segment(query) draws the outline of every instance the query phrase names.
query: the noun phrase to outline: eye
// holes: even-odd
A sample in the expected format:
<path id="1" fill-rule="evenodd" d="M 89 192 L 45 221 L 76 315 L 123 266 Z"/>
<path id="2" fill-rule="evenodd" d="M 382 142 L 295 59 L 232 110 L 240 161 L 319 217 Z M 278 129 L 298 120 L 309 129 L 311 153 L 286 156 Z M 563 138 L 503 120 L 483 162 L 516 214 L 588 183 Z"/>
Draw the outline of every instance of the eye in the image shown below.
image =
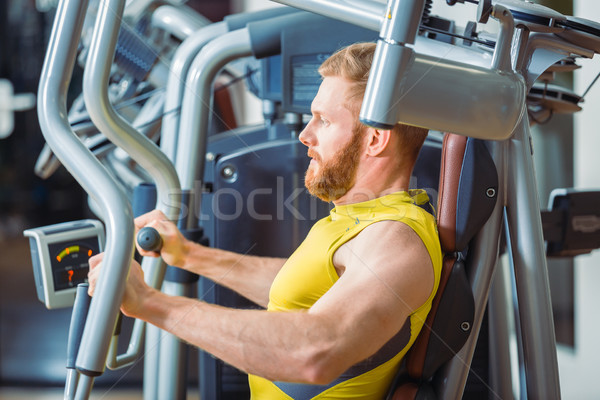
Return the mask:
<path id="1" fill-rule="evenodd" d="M 322 117 L 320 117 L 319 121 L 321 124 L 322 125 L 326 127 L 330 125 L 330 122 L 326 119 Z"/>

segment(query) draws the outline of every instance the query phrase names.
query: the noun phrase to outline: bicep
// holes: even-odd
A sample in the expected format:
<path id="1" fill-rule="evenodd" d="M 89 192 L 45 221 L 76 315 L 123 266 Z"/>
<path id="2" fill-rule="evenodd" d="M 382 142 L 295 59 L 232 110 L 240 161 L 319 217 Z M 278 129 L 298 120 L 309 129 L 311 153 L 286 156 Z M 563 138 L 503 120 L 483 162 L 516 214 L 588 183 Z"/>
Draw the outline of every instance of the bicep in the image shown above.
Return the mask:
<path id="1" fill-rule="evenodd" d="M 310 313 L 328 315 L 336 321 L 336 328 L 340 343 L 339 350 L 350 354 L 357 359 L 347 361 L 353 363 L 372 355 L 401 329 L 407 318 L 429 298 L 434 285 L 433 265 L 427 249 L 417 234 L 405 224 L 394 221 L 385 221 L 370 225 L 345 248 L 345 272 L 329 291 L 311 308 Z"/>

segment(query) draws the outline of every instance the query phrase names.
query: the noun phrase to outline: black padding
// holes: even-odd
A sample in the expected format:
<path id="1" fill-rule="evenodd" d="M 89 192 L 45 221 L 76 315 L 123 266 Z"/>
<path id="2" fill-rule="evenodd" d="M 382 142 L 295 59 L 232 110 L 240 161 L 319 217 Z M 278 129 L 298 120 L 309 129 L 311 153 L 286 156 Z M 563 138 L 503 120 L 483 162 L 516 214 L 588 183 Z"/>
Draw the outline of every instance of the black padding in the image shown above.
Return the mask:
<path id="1" fill-rule="evenodd" d="M 133 188 L 132 203 L 132 208 L 134 217 L 137 217 L 149 212 L 156 208 L 157 200 L 157 196 L 156 185 L 152 183 L 142 183 Z"/>
<path id="2" fill-rule="evenodd" d="M 469 242 L 480 229 L 490 216 L 496 204 L 498 189 L 498 174 L 494 163 L 483 141 L 469 138 L 466 146 L 459 186 L 456 219 L 456 248 L 460 251 L 465 250 Z"/>
<path id="3" fill-rule="evenodd" d="M 426 378 L 431 377 L 441 365 L 452 358 L 462 347 L 470 334 L 474 316 L 474 301 L 470 285 L 466 275 L 463 261 L 456 261 L 454 265 L 439 304 L 433 324 L 426 355 L 422 376 Z"/>

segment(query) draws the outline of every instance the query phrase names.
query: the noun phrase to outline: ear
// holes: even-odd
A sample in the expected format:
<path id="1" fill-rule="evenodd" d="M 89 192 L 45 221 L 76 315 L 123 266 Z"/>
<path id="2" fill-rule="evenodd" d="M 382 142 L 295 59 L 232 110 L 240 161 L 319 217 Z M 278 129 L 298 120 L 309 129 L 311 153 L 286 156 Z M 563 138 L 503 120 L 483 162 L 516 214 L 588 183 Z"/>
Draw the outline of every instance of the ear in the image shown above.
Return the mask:
<path id="1" fill-rule="evenodd" d="M 389 145 L 391 137 L 392 132 L 389 130 L 384 130 L 372 128 L 368 128 L 366 150 L 365 154 L 372 157 L 376 157 L 382 154 Z"/>

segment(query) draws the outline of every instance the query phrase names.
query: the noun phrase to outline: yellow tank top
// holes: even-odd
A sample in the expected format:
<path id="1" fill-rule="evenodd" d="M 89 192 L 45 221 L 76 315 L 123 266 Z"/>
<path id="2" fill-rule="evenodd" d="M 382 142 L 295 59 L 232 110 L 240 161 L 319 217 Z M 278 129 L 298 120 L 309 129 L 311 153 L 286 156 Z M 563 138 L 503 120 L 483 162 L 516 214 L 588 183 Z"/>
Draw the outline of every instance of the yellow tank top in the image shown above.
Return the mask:
<path id="1" fill-rule="evenodd" d="M 441 272 L 442 258 L 435 219 L 432 215 L 419 206 L 429 203 L 428 195 L 422 190 L 412 190 L 408 192 L 398 192 L 365 202 L 339 206 L 330 211 L 330 215 L 320 220 L 314 225 L 304 241 L 287 261 L 273 282 L 269 298 L 268 311 L 288 311 L 308 309 L 335 284 L 339 277 L 333 265 L 333 256 L 337 249 L 373 223 L 384 220 L 398 220 L 410 226 L 419 236 L 429 252 L 434 270 L 434 289 L 426 302 L 412 314 L 399 332 L 372 357 L 353 366 L 329 385 L 313 385 L 282 382 L 273 382 L 257 376 L 249 375 L 249 383 L 253 400 L 366 399 L 384 399 L 402 358 L 419 334 L 438 286 Z"/>

